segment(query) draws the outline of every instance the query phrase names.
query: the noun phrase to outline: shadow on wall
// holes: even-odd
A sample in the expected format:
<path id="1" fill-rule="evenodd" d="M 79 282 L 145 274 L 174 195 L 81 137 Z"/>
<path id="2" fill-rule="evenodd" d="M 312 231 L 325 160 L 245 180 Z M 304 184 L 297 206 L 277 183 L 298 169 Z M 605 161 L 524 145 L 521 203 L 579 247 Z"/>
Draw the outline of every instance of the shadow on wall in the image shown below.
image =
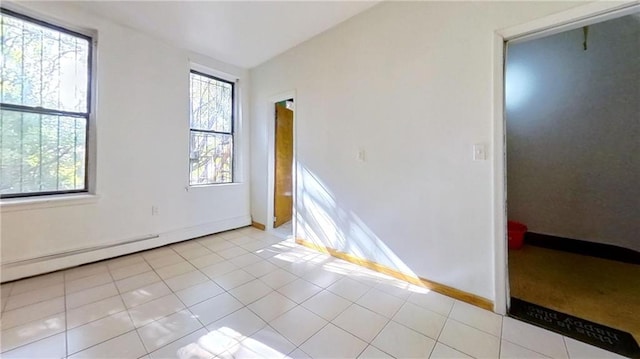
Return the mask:
<path id="1" fill-rule="evenodd" d="M 353 212 L 340 206 L 335 197 L 323 182 L 313 173 L 303 165 L 298 162 L 298 194 L 296 218 L 297 222 L 297 233 L 298 237 L 321 247 L 326 247 L 343 252 L 384 265 L 407 275 L 418 277 L 403 261 L 398 258 L 384 242 Z"/>

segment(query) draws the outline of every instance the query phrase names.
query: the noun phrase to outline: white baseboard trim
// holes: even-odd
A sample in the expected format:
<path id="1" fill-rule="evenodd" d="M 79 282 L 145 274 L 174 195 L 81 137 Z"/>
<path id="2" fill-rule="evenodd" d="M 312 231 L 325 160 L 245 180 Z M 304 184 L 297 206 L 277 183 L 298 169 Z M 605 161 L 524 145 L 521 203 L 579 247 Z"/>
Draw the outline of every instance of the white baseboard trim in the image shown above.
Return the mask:
<path id="1" fill-rule="evenodd" d="M 94 248 L 85 248 L 80 251 L 72 250 L 61 253 L 55 253 L 35 258 L 28 258 L 1 264 L 1 282 L 11 281 L 72 267 L 111 258 L 154 248 L 215 233 L 251 225 L 251 217 L 248 215 L 235 217 L 185 228 L 176 229 L 153 235 L 142 236 L 134 240 L 130 239 L 117 241 Z"/>

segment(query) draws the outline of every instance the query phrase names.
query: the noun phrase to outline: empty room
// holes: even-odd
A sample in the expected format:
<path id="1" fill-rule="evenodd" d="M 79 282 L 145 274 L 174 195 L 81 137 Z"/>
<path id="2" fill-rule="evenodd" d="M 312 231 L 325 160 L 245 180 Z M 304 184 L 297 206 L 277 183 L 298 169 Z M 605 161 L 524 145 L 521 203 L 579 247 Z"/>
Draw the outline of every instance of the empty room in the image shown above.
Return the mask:
<path id="1" fill-rule="evenodd" d="M 638 69 L 638 1 L 566 2 L 532 1 L 320 1 L 316 2 L 230 1 L 51 1 L 5 1 L 1 2 L 0 183 L 0 357 L 5 358 L 473 358 L 638 358 L 636 306 L 605 296 L 598 301 L 628 314 L 622 319 L 599 320 L 600 308 L 557 306 L 542 281 L 522 289 L 534 236 L 556 235 L 576 239 L 596 239 L 546 230 L 545 222 L 523 213 L 544 198 L 521 184 L 544 177 L 543 171 L 515 180 L 510 171 L 525 167 L 529 158 L 551 160 L 526 149 L 537 130 L 514 127 L 513 100 L 532 79 L 513 77 L 512 59 L 543 68 L 532 82 L 546 80 L 553 72 L 547 62 L 577 46 L 583 60 L 617 47 L 626 59 L 608 61 Z M 613 120 L 601 127 L 631 139 L 631 149 L 605 164 L 636 178 L 640 170 L 637 153 L 638 86 L 609 95 L 634 127 Z M 625 203 L 605 241 L 622 232 L 621 242 L 637 256 L 637 200 L 634 187 L 617 194 Z M 516 49 L 568 32 L 577 40 L 545 55 Z M 626 19 L 623 34 L 598 43 L 600 23 Z M 603 217 L 596 211 L 571 222 L 572 228 L 590 228 Z M 543 104 L 528 104 L 527 117 L 554 119 Z M 549 80 L 548 103 L 559 101 L 553 94 L 568 87 L 557 76 Z M 584 114 L 615 113 L 592 101 Z M 585 210 L 576 201 L 561 205 L 566 214 Z M 529 232 L 513 232 L 512 221 L 526 222 Z M 601 78 L 637 78 L 637 73 L 613 76 L 606 68 Z M 558 217 L 542 208 L 542 219 Z M 579 198 L 598 197 L 586 189 Z M 524 239 L 524 246 L 514 249 L 516 239 Z M 601 178 L 588 171 L 587 181 Z M 637 272 L 637 263 L 624 263 Z"/>

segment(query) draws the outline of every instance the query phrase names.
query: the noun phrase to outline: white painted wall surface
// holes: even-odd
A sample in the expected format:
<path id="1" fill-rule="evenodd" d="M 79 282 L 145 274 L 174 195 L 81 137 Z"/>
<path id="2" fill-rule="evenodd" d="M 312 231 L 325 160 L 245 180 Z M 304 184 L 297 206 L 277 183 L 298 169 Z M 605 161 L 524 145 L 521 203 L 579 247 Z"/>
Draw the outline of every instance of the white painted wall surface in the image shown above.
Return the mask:
<path id="1" fill-rule="evenodd" d="M 247 71 L 176 48 L 130 29 L 78 10 L 69 2 L 22 2 L 19 7 L 71 25 L 98 31 L 97 63 L 97 102 L 96 113 L 97 139 L 97 200 L 89 203 L 41 208 L 26 206 L 2 208 L 1 223 L 2 262 L 32 258 L 62 251 L 113 243 L 158 233 L 159 238 L 132 245 L 25 266 L 11 267 L 3 265 L 2 281 L 91 261 L 250 224 L 248 124 L 241 122 L 237 128 L 236 145 L 236 178 L 239 183 L 184 189 L 188 186 L 189 120 L 189 77 L 190 61 L 240 78 L 239 86 L 242 117 L 247 119 L 249 77 Z M 159 205 L 159 215 L 151 216 L 151 205 Z"/>
<path id="2" fill-rule="evenodd" d="M 472 144 L 492 144 L 493 49 L 494 31 L 576 6 L 580 3 L 424 2 L 392 2 L 381 4 L 358 16 L 252 70 L 252 147 L 251 192 L 252 214 L 255 220 L 266 224 L 267 200 L 268 133 L 273 122 L 269 115 L 269 98 L 285 91 L 296 90 L 296 135 L 298 170 L 297 206 L 298 236 L 317 243 L 344 251 L 494 300 L 492 160 L 473 162 Z M 357 148 L 365 149 L 365 162 L 356 161 Z"/>
<path id="3" fill-rule="evenodd" d="M 640 251 L 640 113 L 640 15 L 629 16 L 589 26 L 587 51 L 582 50 L 583 30 L 578 29 L 544 38 L 512 45 L 508 49 L 506 82 L 507 86 L 506 106 L 507 112 L 508 206 L 509 218 L 526 223 L 530 231 L 534 232 L 615 245 Z"/>

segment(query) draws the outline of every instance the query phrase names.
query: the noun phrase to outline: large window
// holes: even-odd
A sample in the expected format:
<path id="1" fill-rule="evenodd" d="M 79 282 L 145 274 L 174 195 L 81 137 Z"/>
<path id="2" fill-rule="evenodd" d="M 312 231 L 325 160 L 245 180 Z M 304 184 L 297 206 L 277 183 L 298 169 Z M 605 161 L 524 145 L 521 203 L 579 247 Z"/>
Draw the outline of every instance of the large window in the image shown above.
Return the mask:
<path id="1" fill-rule="evenodd" d="M 190 185 L 198 185 L 228 183 L 233 182 L 233 146 L 234 108 L 234 83 L 195 71 L 191 71 L 190 78 L 190 93 L 191 105 L 190 128 Z"/>
<path id="2" fill-rule="evenodd" d="M 7 10 L 1 9 L 1 57 L 0 124 L 0 197 L 13 197 L 87 191 L 87 145 L 90 114 L 90 79 L 92 42 L 90 37 Z"/>

